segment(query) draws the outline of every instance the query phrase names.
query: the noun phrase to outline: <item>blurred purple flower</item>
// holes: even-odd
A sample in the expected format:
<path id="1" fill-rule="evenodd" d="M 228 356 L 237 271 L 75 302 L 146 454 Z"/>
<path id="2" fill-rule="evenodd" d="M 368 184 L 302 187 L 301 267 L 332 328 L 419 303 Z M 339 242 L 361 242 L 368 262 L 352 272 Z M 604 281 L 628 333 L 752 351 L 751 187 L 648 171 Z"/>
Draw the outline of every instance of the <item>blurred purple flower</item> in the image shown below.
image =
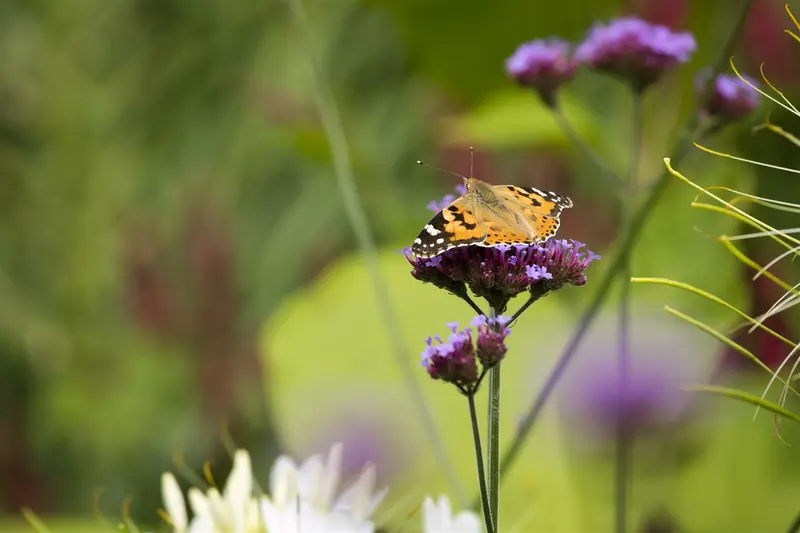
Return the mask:
<path id="1" fill-rule="evenodd" d="M 688 32 L 674 32 L 665 26 L 653 24 L 635 17 L 626 17 L 612 20 L 607 24 L 595 24 L 587 37 L 576 49 L 575 60 L 596 70 L 610 73 L 630 81 L 636 90 L 640 91 L 656 81 L 663 72 L 679 63 L 687 62 L 696 48 L 695 38 Z"/>
<path id="2" fill-rule="evenodd" d="M 681 391 L 678 384 L 669 379 L 669 375 L 663 368 L 647 366 L 637 368 L 629 375 L 624 394 L 620 388 L 618 366 L 613 364 L 606 364 L 594 368 L 585 378 L 582 389 L 575 401 L 580 414 L 587 422 L 596 426 L 601 430 L 613 433 L 620 425 L 630 433 L 635 433 L 667 425 L 676 419 L 680 402 Z"/>
<path id="3" fill-rule="evenodd" d="M 455 200 L 456 196 L 452 194 L 448 194 L 443 197 L 441 201 L 432 200 L 427 204 L 426 208 L 436 213 L 442 210 Z"/>
<path id="4" fill-rule="evenodd" d="M 421 355 L 421 366 L 425 367 L 432 378 L 455 384 L 460 388 L 468 389 L 478 381 L 478 372 L 475 352 L 470 327 L 459 332 L 457 323 L 447 323 L 452 333 L 446 342 L 438 336 L 433 338 L 429 337 L 426 342 L 427 346 Z"/>
<path id="5" fill-rule="evenodd" d="M 671 430 L 688 420 L 691 414 L 692 395 L 682 387 L 706 382 L 711 367 L 697 358 L 700 342 L 708 342 L 694 334 L 664 326 L 658 321 L 639 316 L 633 318 L 631 345 L 631 362 L 623 388 L 619 380 L 618 349 L 612 317 L 594 327 L 591 336 L 576 356 L 579 362 L 568 377 L 560 393 L 562 413 L 575 429 L 597 437 L 613 438 L 619 428 L 634 436 L 652 435 Z M 587 439 L 593 443 L 597 439 Z"/>
<path id="6" fill-rule="evenodd" d="M 720 74 L 715 80 L 712 92 L 703 110 L 708 116 L 717 118 L 726 122 L 737 120 L 746 117 L 760 104 L 760 94 L 737 76 Z M 696 76 L 696 92 L 700 91 L 710 75 L 710 69 L 705 69 Z M 753 86 L 758 87 L 757 83 L 751 77 L 743 76 Z"/>
<path id="7" fill-rule="evenodd" d="M 402 437 L 402 432 L 397 429 L 402 423 L 387 416 L 388 402 L 376 392 L 375 394 L 357 395 L 343 405 L 337 406 L 324 416 L 320 416 L 304 435 L 300 450 L 302 455 L 312 455 L 315 450 L 324 449 L 338 442 L 343 444 L 342 475 L 344 479 L 354 479 L 358 477 L 366 464 L 374 464 L 381 484 L 388 484 L 393 477 L 403 470 L 413 454 Z"/>
<path id="8" fill-rule="evenodd" d="M 498 245 L 490 247 L 476 245 L 453 248 L 433 258 L 416 258 L 408 248 L 403 253 L 413 268 L 411 274 L 418 280 L 429 283 L 462 297 L 467 294 L 467 286 L 477 297 L 484 297 L 494 309 L 503 310 L 510 299 L 526 291 L 531 291 L 540 296 L 568 284 L 581 285 L 586 283 L 585 269 L 600 256 L 584 249 L 584 245 L 576 241 L 550 239 L 543 245 Z"/>
<path id="9" fill-rule="evenodd" d="M 555 102 L 555 93 L 559 86 L 572 78 L 576 68 L 576 64 L 571 57 L 570 44 L 566 41 L 554 38 L 544 40 L 537 40 L 520 45 L 513 54 L 506 60 L 505 67 L 507 75 L 521 85 L 536 90 L 546 104 L 553 106 Z"/>

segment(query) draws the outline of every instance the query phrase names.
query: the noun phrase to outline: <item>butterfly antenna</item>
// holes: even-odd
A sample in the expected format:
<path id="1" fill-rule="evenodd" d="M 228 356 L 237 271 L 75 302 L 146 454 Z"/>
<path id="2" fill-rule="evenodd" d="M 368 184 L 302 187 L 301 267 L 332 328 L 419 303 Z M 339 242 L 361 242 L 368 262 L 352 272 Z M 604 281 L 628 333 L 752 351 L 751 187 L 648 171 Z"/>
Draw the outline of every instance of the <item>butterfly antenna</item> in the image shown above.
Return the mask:
<path id="1" fill-rule="evenodd" d="M 474 147 L 470 146 L 470 170 L 469 175 L 470 177 L 474 177 Z"/>
<path id="2" fill-rule="evenodd" d="M 465 180 L 468 179 L 467 177 L 452 171 L 432 166 L 418 159 L 417 164 L 445 173 L 461 178 Z"/>

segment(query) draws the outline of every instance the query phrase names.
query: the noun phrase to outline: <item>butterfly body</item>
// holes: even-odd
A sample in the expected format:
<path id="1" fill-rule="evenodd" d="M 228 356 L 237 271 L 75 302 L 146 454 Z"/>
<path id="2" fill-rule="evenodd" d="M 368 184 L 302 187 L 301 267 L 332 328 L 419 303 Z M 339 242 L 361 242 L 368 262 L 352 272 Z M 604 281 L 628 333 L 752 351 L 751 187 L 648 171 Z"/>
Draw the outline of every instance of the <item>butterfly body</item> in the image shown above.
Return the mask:
<path id="1" fill-rule="evenodd" d="M 544 242 L 555 234 L 560 224 L 560 211 L 573 205 L 570 199 L 554 193 L 533 188 L 510 185 L 491 185 L 475 178 L 466 178 L 465 182 L 466 194 L 456 199 L 443 209 L 423 228 L 412 245 L 412 253 L 418 257 L 433 257 L 453 247 L 470 245 L 493 246 L 501 244 L 532 244 Z"/>

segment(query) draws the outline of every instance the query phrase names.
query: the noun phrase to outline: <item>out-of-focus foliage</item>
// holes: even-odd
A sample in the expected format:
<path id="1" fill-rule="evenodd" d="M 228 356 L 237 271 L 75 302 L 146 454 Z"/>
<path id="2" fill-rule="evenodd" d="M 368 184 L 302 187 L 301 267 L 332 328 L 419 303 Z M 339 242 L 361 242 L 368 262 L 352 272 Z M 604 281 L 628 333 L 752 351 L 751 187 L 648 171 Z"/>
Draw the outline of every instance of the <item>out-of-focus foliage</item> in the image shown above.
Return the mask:
<path id="1" fill-rule="evenodd" d="M 324 449 L 332 438 L 351 439 L 364 455 L 377 460 L 397 507 L 385 519 L 400 526 L 421 498 L 416 489 L 448 491 L 393 361 L 367 276 L 346 219 L 310 90 L 307 61 L 283 1 L 131 0 L 64 2 L 11 0 L 0 3 L 0 511 L 14 517 L 23 504 L 43 513 L 90 514 L 93 487 L 104 487 L 100 507 L 113 518 L 128 495 L 138 524 L 158 524 L 158 479 L 177 451 L 195 472 L 207 458 L 213 473 L 227 468 L 223 423 L 235 442 L 250 449 L 264 484 L 277 445 L 301 455 Z M 467 145 L 477 146 L 476 173 L 491 182 L 538 186 L 568 194 L 576 201 L 559 230 L 602 253 L 612 251 L 619 207 L 595 169 L 569 144 L 535 97 L 504 80 L 502 62 L 521 41 L 556 34 L 578 40 L 594 20 L 619 15 L 619 2 L 570 0 L 557 9 L 540 2 L 342 1 L 307 1 L 314 38 L 344 122 L 360 196 L 382 253 L 380 262 L 409 347 L 408 360 L 415 365 L 422 339 L 451 319 L 468 319 L 465 306 L 410 278 L 405 260 L 393 250 L 407 246 L 431 214 L 423 205 L 449 191 L 458 179 L 416 166 L 417 158 L 463 173 L 469 164 Z M 754 525 L 765 530 L 785 527 L 796 508 L 798 486 L 788 474 L 798 461 L 769 435 L 768 417 L 750 425 L 747 408 L 716 402 L 703 413 L 710 421 L 707 429 L 687 431 L 687 442 L 669 449 L 678 456 L 697 442 L 700 450 L 678 473 L 636 477 L 638 520 L 665 504 L 688 530 L 723 531 Z M 604 528 L 610 513 L 607 464 L 602 458 L 579 458 L 565 451 L 566 432 L 552 410 L 529 443 L 503 494 L 509 524 L 530 522 L 543 531 Z M 672 187 L 658 206 L 634 255 L 633 275 L 663 275 L 702 287 L 743 308 L 755 298 L 738 262 L 710 236 L 735 232 L 735 220 L 691 209 L 687 190 Z M 656 176 L 691 103 L 691 74 L 714 59 L 733 16 L 728 3 L 664 2 L 670 24 L 692 28 L 700 45 L 695 61 L 647 94 L 641 176 Z M 514 434 L 514 422 L 534 395 L 605 265 L 599 262 L 586 288 L 546 299 L 525 315 L 512 340 L 504 408 L 504 443 Z M 563 94 L 564 110 L 579 132 L 617 171 L 627 166 L 630 99 L 617 82 L 583 72 Z M 724 185 L 766 196 L 796 195 L 796 184 L 768 170 L 737 167 L 697 152 L 681 168 L 705 185 Z M 426 379 L 422 386 L 465 487 L 475 486 L 464 399 Z M 724 310 L 688 295 L 635 285 L 635 311 L 652 314 L 666 301 L 723 331 L 732 324 Z M 797 169 L 796 149 L 748 132 L 747 124 L 715 136 L 713 144 Z M 783 14 L 764 0 L 755 28 L 773 27 Z M 750 61 L 769 61 L 770 53 L 750 32 L 737 58 L 758 42 Z M 696 355 L 714 365 L 719 347 L 701 342 Z M 51 531 L 91 531 L 85 522 L 55 522 Z M 741 381 L 762 385 L 762 375 Z M 785 427 L 786 441 L 800 435 Z M 656 0 L 635 6 L 649 11 Z"/>

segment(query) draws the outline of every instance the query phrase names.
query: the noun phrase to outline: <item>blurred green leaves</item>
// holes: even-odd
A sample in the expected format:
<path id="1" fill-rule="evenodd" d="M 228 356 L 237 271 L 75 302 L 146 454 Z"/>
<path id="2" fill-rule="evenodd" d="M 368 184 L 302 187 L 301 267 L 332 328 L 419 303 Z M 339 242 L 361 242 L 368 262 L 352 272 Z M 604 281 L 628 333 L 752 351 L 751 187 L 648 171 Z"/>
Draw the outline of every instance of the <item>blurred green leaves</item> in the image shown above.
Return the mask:
<path id="1" fill-rule="evenodd" d="M 460 145 L 473 143 L 488 149 L 510 149 L 536 146 L 554 149 L 564 149 L 569 141 L 554 118 L 552 112 L 540 100 L 536 94 L 520 89 L 509 89 L 492 93 L 478 105 L 467 113 L 445 120 L 442 126 L 442 143 Z M 598 134 L 597 125 L 582 102 L 567 92 L 560 93 L 559 105 L 570 120 L 580 136 L 591 144 Z"/>

